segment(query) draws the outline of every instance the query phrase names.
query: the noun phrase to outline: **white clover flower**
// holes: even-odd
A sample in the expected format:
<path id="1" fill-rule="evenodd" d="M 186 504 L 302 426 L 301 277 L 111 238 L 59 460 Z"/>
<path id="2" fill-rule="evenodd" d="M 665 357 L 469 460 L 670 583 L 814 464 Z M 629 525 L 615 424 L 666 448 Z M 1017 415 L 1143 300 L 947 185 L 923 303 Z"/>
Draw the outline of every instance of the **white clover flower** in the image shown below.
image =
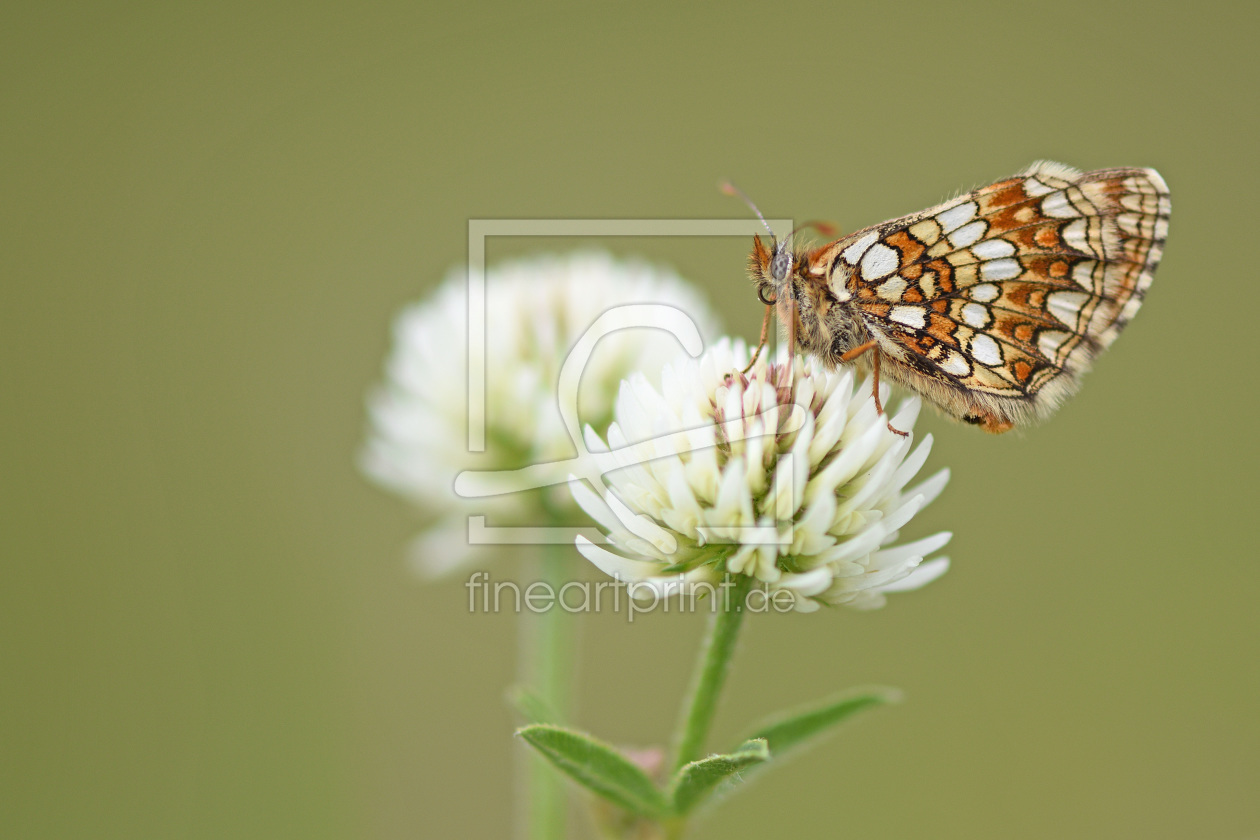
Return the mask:
<path id="1" fill-rule="evenodd" d="M 489 525 L 551 525 L 567 514 L 580 516 L 566 491 L 535 490 L 472 500 L 460 499 L 453 490 L 455 476 L 464 470 L 508 470 L 577 455 L 574 442 L 565 428 L 557 402 L 557 375 L 575 341 L 608 309 L 625 303 L 657 303 L 675 307 L 690 316 L 704 337 L 716 335 L 715 319 L 701 297 L 673 273 L 638 261 L 620 261 L 600 252 L 524 259 L 490 267 L 486 273 L 486 346 L 472 348 L 472 359 L 485 364 L 485 418 L 485 452 L 471 453 L 468 446 L 469 315 L 466 271 L 454 270 L 430 298 L 405 308 L 394 325 L 394 346 L 387 361 L 385 381 L 369 398 L 369 436 L 361 457 L 362 467 L 371 478 L 417 503 L 434 520 L 412 547 L 413 560 L 425 573 L 442 573 L 476 556 L 467 539 L 467 515 L 484 514 Z M 582 422 L 604 428 L 610 420 L 619 382 L 635 369 L 658 369 L 679 350 L 677 340 L 657 329 L 628 329 L 609 334 L 599 342 L 582 372 L 577 409 Z"/>
<path id="2" fill-rule="evenodd" d="M 893 547 L 903 526 L 945 488 L 949 470 L 942 470 L 912 489 L 904 489 L 926 461 L 932 436 L 913 449 L 912 438 L 894 435 L 876 412 L 869 381 L 856 387 L 850 370 L 828 371 L 814 359 L 795 359 L 790 393 L 783 380 L 784 365 L 760 360 L 745 377 L 749 354 L 742 341 L 723 339 L 697 359 L 681 357 L 663 369 L 659 390 L 640 373 L 623 382 L 605 444 L 588 426 L 586 443 L 608 483 L 597 493 L 580 479 L 569 482 L 576 500 L 602 527 L 618 554 L 578 537 L 578 550 L 607 574 L 650 586 L 659 595 L 676 593 L 690 582 L 716 582 L 726 572 L 753 576 L 771 590 L 790 591 L 797 610 L 812 611 L 824 604 L 871 608 L 883 605 L 885 592 L 917 588 L 941 575 L 949 565 L 946 557 L 921 562 L 950 539 L 949 532 Z M 911 431 L 921 406 L 917 398 L 905 399 L 891 423 L 900 430 Z"/>

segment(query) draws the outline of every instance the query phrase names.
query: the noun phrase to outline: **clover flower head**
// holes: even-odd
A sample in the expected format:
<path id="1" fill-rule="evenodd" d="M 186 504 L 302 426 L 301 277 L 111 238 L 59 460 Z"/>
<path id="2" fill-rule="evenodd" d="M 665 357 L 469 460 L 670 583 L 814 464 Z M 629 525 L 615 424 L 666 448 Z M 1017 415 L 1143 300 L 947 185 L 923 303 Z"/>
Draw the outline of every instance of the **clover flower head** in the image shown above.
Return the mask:
<path id="1" fill-rule="evenodd" d="M 612 550 L 579 536 L 578 550 L 602 570 L 620 579 L 653 585 L 660 594 L 676 593 L 688 583 L 715 583 L 726 573 L 750 575 L 769 590 L 787 590 L 800 612 L 840 604 L 863 608 L 883 606 L 885 593 L 919 587 L 942 574 L 949 564 L 945 557 L 922 562 L 951 538 L 948 532 L 897 545 L 902 528 L 945 487 L 949 472 L 943 469 L 911 489 L 905 489 L 926 461 L 931 447 L 931 435 L 918 444 L 887 429 L 887 418 L 877 413 L 869 381 L 855 385 L 851 370 L 831 371 L 812 358 L 758 362 L 744 375 L 751 358 L 743 341 L 723 339 L 698 358 L 680 357 L 665 367 L 657 385 L 638 372 L 622 383 L 605 441 L 587 427 L 587 447 L 605 481 L 593 490 L 588 481 L 570 480 L 576 502 L 602 526 Z M 920 406 L 917 397 L 904 400 L 891 422 L 899 430 L 912 431 Z"/>

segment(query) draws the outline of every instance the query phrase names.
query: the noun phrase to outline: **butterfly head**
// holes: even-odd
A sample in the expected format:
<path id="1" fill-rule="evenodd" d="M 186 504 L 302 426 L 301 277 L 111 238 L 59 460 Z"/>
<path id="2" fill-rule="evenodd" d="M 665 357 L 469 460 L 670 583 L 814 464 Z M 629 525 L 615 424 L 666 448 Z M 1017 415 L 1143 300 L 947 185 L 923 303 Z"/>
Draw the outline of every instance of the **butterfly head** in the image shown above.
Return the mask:
<path id="1" fill-rule="evenodd" d="M 783 293 L 790 280 L 796 261 L 790 243 L 772 240 L 769 249 L 759 236 L 755 235 L 753 251 L 750 257 L 750 272 L 757 286 L 758 297 L 768 305 L 783 297 Z"/>

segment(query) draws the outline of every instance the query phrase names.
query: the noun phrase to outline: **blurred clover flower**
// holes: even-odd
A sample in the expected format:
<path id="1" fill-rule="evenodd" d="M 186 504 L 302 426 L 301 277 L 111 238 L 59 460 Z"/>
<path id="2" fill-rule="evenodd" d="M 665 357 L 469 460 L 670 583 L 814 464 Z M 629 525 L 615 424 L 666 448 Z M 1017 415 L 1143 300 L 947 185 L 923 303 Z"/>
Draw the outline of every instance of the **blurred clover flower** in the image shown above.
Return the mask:
<path id="1" fill-rule="evenodd" d="M 949 470 L 942 470 L 910 490 L 903 489 L 927 460 L 932 436 L 912 450 L 912 438 L 892 434 L 875 408 L 869 381 L 856 387 L 850 370 L 828 371 L 815 360 L 796 357 L 790 390 L 783 381 L 784 365 L 760 359 L 746 375 L 740 373 L 751 359 L 743 341 L 723 339 L 697 359 L 681 357 L 664 368 L 659 391 L 640 373 L 631 374 L 618 395 L 606 445 L 588 426 L 587 445 L 608 481 L 598 494 L 577 478 L 569 483 L 576 500 L 601 526 L 618 554 L 578 537 L 578 550 L 605 573 L 648 587 L 658 595 L 678 593 L 686 583 L 720 581 L 724 572 L 751 576 L 771 590 L 790 591 L 796 609 L 810 612 L 825 604 L 872 608 L 884 605 L 884 593 L 918 588 L 947 570 L 947 558 L 921 562 L 950 539 L 949 532 L 893 547 L 903 526 L 945 488 Z M 914 398 L 904 401 L 892 422 L 900 430 L 911 431 L 921 404 Z"/>
<path id="2" fill-rule="evenodd" d="M 562 487 L 465 500 L 453 491 L 455 476 L 465 470 L 510 470 L 576 455 L 557 403 L 557 377 L 569 350 L 605 310 L 626 303 L 659 303 L 678 308 L 691 317 L 703 336 L 716 335 L 715 319 L 702 297 L 673 273 L 641 262 L 616 260 L 607 254 L 589 253 L 568 256 L 539 257 L 504 263 L 486 270 L 486 343 L 470 350 L 486 371 L 485 417 L 471 419 L 485 424 L 485 452 L 468 452 L 468 380 L 469 360 L 467 285 L 465 270 L 454 270 L 430 298 L 407 307 L 397 319 L 384 382 L 369 398 L 369 436 L 361 457 L 362 468 L 372 479 L 417 503 L 435 519 L 411 546 L 414 565 L 427 574 L 441 573 L 473 561 L 478 551 L 467 541 L 467 515 L 483 514 L 495 524 L 551 524 L 582 514 Z M 577 400 L 581 422 L 606 428 L 620 381 L 637 369 L 657 370 L 678 351 L 676 341 L 656 330 L 638 329 L 616 331 L 602 339 L 583 371 Z"/>

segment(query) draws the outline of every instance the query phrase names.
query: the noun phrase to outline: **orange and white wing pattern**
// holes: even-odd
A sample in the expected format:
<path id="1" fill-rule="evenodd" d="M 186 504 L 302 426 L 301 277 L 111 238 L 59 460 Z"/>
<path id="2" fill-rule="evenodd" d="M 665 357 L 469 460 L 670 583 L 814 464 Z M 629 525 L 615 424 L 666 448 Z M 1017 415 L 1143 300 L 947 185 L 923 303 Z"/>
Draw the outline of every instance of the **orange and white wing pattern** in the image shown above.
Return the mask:
<path id="1" fill-rule="evenodd" d="M 825 270 L 833 293 L 854 305 L 890 363 L 888 373 L 959 418 L 997 432 L 1047 415 L 1077 387 L 1077 379 L 1137 312 L 1162 255 L 1170 211 L 1168 188 L 1153 169 L 1119 168 L 1084 173 L 1060 164 L 1041 161 L 1019 175 L 976 190 L 937 207 L 858 232 L 811 254 L 814 271 Z"/>

